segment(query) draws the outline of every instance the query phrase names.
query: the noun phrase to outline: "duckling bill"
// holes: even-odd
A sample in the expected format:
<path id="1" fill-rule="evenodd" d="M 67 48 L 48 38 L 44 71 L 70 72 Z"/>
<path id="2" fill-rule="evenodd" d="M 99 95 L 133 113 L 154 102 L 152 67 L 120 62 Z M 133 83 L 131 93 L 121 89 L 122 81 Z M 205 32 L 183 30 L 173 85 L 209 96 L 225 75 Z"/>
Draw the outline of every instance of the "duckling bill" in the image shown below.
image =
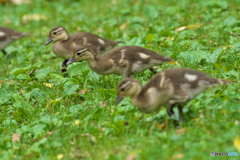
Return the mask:
<path id="1" fill-rule="evenodd" d="M 94 54 L 94 52 L 91 48 L 82 46 L 77 46 L 73 51 L 72 57 L 70 59 L 67 63 L 67 65 L 77 61 L 87 61 L 89 65 L 90 68 L 94 71 L 99 74 L 106 75 L 113 74 L 118 75 L 122 75 L 125 77 L 129 77 L 134 73 L 139 73 L 147 69 L 151 68 L 155 65 L 160 65 L 165 62 L 168 62 L 173 61 L 171 58 L 161 55 L 151 50 L 137 46 L 122 46 L 109 51 L 102 55 L 98 55 Z"/>
<path id="2" fill-rule="evenodd" d="M 168 69 L 157 74 L 143 87 L 139 81 L 135 79 L 131 78 L 125 78 L 118 84 L 117 89 L 117 97 L 115 103 L 115 105 L 119 103 L 124 97 L 131 97 L 133 105 L 138 107 L 141 112 L 147 113 L 158 112 L 161 106 L 165 106 L 167 108 L 167 112 L 169 116 L 174 115 L 173 107 L 178 107 L 179 115 L 179 121 L 183 123 L 183 115 L 182 108 L 184 104 L 193 99 L 199 94 L 205 90 L 205 89 L 217 86 L 223 84 L 229 85 L 232 82 L 224 80 L 213 78 L 201 72 L 195 70 L 179 68 L 172 69 Z"/>

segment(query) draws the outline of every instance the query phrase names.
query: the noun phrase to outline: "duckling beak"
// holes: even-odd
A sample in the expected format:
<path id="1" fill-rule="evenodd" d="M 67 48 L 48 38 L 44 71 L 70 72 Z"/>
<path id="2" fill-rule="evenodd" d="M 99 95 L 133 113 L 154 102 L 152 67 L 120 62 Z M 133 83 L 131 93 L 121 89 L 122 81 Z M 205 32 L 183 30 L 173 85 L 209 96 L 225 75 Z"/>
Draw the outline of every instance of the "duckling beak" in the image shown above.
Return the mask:
<path id="1" fill-rule="evenodd" d="M 45 46 L 53 41 L 53 39 L 49 37 L 48 38 L 46 42 L 45 41 Z"/>
<path id="2" fill-rule="evenodd" d="M 116 105 L 121 101 L 122 101 L 124 97 L 122 97 L 118 95 L 116 99 L 115 104 Z"/>
<path id="3" fill-rule="evenodd" d="M 73 57 L 71 58 L 70 58 L 66 64 L 67 65 L 68 65 L 76 61 Z"/>

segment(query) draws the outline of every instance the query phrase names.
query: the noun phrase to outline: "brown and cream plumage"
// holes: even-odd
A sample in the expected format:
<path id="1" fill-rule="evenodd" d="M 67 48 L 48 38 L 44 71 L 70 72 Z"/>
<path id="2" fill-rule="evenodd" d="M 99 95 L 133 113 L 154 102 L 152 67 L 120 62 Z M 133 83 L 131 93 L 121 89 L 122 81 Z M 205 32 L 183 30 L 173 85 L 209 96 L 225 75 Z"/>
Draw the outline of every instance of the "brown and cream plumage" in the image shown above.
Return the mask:
<path id="1" fill-rule="evenodd" d="M 122 75 L 125 77 L 130 77 L 131 74 L 135 73 L 139 73 L 147 69 L 149 69 L 155 65 L 160 65 L 165 62 L 167 62 L 174 61 L 170 58 L 159 54 L 151 50 L 144 48 L 136 46 L 122 46 L 109 51 L 102 55 L 96 55 L 91 49 L 86 47 L 80 46 L 81 47 L 76 47 L 76 49 L 74 49 L 73 54 L 71 58 L 66 64 L 70 64 L 76 61 L 87 61 L 91 69 L 96 72 L 103 75 L 115 74 L 116 75 Z"/>
<path id="2" fill-rule="evenodd" d="M 11 43 L 16 40 L 28 35 L 30 34 L 28 33 L 24 33 L 16 31 L 10 28 L 2 27 L 0 25 L 0 49 L 4 54 L 5 55 L 8 53 L 4 50 L 5 48 L 6 47 Z"/>
<path id="3" fill-rule="evenodd" d="M 181 69 L 175 68 L 173 69 L 168 69 L 158 73 L 143 87 L 139 81 L 132 78 L 128 78 L 124 79 L 118 84 L 117 89 L 117 98 L 115 104 L 117 104 L 125 97 L 130 96 L 132 99 L 132 103 L 134 106 L 138 106 L 139 110 L 146 113 L 157 112 L 161 106 L 165 106 L 167 108 L 167 112 L 169 116 L 174 115 L 173 108 L 175 106 L 177 106 L 179 111 L 179 121 L 181 122 L 183 121 L 182 108 L 183 104 L 196 97 L 200 93 L 206 89 L 223 84 L 231 84 L 231 82 L 225 80 L 213 78 L 201 72 L 195 70 L 187 69 Z"/>
<path id="4" fill-rule="evenodd" d="M 91 47 L 95 54 L 98 54 L 105 50 L 110 49 L 116 46 L 119 43 L 123 43 L 120 41 L 113 41 L 106 39 L 94 34 L 85 32 L 79 32 L 68 35 L 68 33 L 63 27 L 59 26 L 55 26 L 50 30 L 48 39 L 47 40 L 45 44 L 46 45 L 52 42 L 53 40 L 52 50 L 56 55 L 56 56 L 61 58 L 65 60 L 63 62 L 61 67 L 65 67 L 67 62 L 71 57 L 73 49 L 78 45 L 81 46 L 91 46 Z"/>

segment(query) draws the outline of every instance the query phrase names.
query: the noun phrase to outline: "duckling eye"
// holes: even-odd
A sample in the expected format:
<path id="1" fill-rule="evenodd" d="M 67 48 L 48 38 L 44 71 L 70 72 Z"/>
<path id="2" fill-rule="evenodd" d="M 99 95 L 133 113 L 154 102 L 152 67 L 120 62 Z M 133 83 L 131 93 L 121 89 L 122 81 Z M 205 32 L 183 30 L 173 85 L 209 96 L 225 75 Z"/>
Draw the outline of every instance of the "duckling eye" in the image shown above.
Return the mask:
<path id="1" fill-rule="evenodd" d="M 125 89 L 126 88 L 121 88 L 121 91 L 124 91 Z"/>
<path id="2" fill-rule="evenodd" d="M 53 32 L 54 35 L 58 34 L 56 33 L 58 32 Z"/>
<path id="3" fill-rule="evenodd" d="M 77 55 L 80 55 L 82 53 L 78 52 Z"/>

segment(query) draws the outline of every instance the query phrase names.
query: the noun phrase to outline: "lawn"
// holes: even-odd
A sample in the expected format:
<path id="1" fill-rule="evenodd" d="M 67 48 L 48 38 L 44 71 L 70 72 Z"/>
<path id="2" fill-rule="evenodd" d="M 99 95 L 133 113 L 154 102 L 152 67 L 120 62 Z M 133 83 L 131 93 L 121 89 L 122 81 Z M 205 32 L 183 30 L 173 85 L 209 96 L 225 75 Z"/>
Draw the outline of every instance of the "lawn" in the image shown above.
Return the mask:
<path id="1" fill-rule="evenodd" d="M 40 0 L 32 0 L 30 4 L 15 5 L 10 3 L 0 5 L 0 25 L 24 32 L 30 32 L 30 36 L 14 42 L 5 49 L 11 57 L 6 57 L 0 52 L 0 158 L 5 160 L 10 159 L 39 159 L 43 160 L 66 159 L 103 159 L 110 160 L 114 159 L 141 160 L 149 159 L 178 160 L 178 159 L 195 160 L 210 159 L 210 152 L 240 152 L 240 94 L 239 90 L 240 58 L 240 0 L 168 0 L 164 1 L 152 0 L 58 0 L 54 1 Z M 125 98 L 119 105 L 115 106 L 116 92 L 116 87 L 123 77 L 114 75 L 103 76 L 91 71 L 86 62 L 70 64 L 67 73 L 61 73 L 60 68 L 62 59 L 56 57 L 51 49 L 51 45 L 44 46 L 49 30 L 58 25 L 65 27 L 69 34 L 80 31 L 90 32 L 112 40 L 124 41 L 126 43 L 118 45 L 135 45 L 147 48 L 174 59 L 179 65 L 164 64 L 158 68 L 158 72 L 168 68 L 189 68 L 201 71 L 215 78 L 228 79 L 232 81 L 231 85 L 212 88 L 202 93 L 184 107 L 184 124 L 178 124 L 177 117 L 169 118 L 164 107 L 158 113 L 146 114 L 140 112 L 136 107 L 132 106 L 130 98 Z M 154 76 L 151 71 L 147 71 L 132 76 L 144 84 Z M 240 155 L 227 158 L 229 159 L 239 159 Z M 214 159 L 223 159 L 228 157 L 214 157 Z"/>

